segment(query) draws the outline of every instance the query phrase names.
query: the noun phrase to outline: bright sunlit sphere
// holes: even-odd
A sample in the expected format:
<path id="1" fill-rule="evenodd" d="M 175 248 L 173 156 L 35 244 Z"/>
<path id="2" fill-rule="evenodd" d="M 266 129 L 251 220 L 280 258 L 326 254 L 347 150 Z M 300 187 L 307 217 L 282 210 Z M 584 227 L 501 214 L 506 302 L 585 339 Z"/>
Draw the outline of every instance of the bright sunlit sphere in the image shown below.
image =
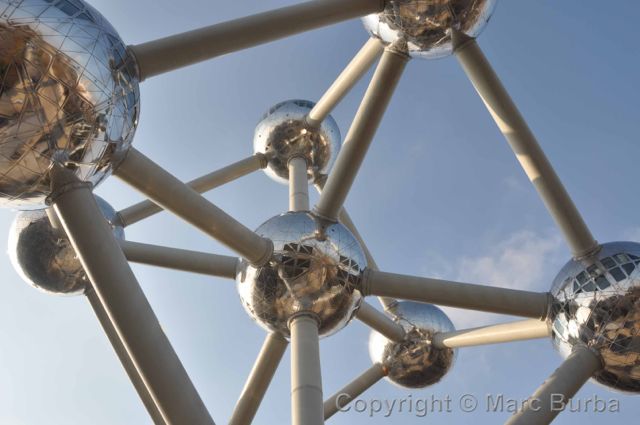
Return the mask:
<path id="1" fill-rule="evenodd" d="M 249 315 L 267 330 L 289 335 L 288 321 L 298 313 L 309 312 L 318 318 L 320 335 L 327 335 L 342 329 L 350 321 L 360 304 L 362 297 L 359 287 L 363 271 L 367 265 L 364 253 L 357 240 L 342 224 L 325 221 L 307 212 L 290 212 L 270 219 L 255 231 L 262 236 L 271 239 L 275 245 L 273 259 L 267 265 L 257 268 L 243 261 L 237 275 L 238 288 L 242 303 Z"/>
<path id="2" fill-rule="evenodd" d="M 551 317 L 554 345 L 565 358 L 570 354 L 575 346 L 584 345 L 591 348 L 601 356 L 604 366 L 593 378 L 599 383 L 616 390 L 640 394 L 640 244 L 629 242 L 605 243 L 597 254 L 584 260 L 571 260 L 565 265 L 556 278 L 551 291 L 553 298 Z"/>
<path id="3" fill-rule="evenodd" d="M 387 379 L 393 383 L 406 388 L 421 388 L 438 383 L 451 368 L 456 356 L 455 350 L 448 348 L 436 348 L 431 343 L 433 335 L 440 332 L 450 332 L 454 330 L 454 326 L 444 312 L 437 307 L 429 304 L 405 301 L 400 301 L 388 311 L 394 316 L 394 320 L 404 328 L 406 335 L 404 342 L 395 342 L 388 339 L 376 331 L 371 332 L 369 342 L 369 353 L 373 362 L 381 364 L 387 372 Z"/>
<path id="4" fill-rule="evenodd" d="M 63 295 L 78 295 L 84 293 L 89 281 L 71 243 L 62 229 L 58 231 L 53 228 L 45 210 L 21 211 L 15 219 L 9 232 L 8 252 L 13 266 L 20 276 L 30 285 L 47 293 Z M 103 199 L 96 197 L 100 209 L 112 228 L 117 239 L 124 239 L 124 230 L 118 223 L 116 211 Z"/>
<path id="5" fill-rule="evenodd" d="M 53 163 L 61 164 L 74 171 L 78 178 L 96 185 L 107 177 L 129 148 L 137 125 L 139 110 L 139 92 L 137 75 L 133 61 L 125 45 L 111 25 L 93 8 L 80 0 L 43 1 L 39 0 L 0 1 L 0 155 L 0 207 L 27 209 L 42 208 L 51 192 L 51 180 L 50 171 Z"/>
<path id="6" fill-rule="evenodd" d="M 266 172 L 273 179 L 282 183 L 287 183 L 289 176 L 288 163 L 291 158 L 299 156 L 305 158 L 308 164 L 307 175 L 309 180 L 313 181 L 321 175 L 326 174 L 334 162 L 340 147 L 341 139 L 339 128 L 333 118 L 329 116 L 316 128 L 309 125 L 306 120 L 307 115 L 313 108 L 315 104 L 304 100 L 289 100 L 278 104 L 270 109 L 256 127 L 254 138 L 254 152 L 267 155 L 268 165 Z"/>
<path id="7" fill-rule="evenodd" d="M 495 7 L 496 0 L 388 0 L 382 13 L 369 15 L 363 18 L 364 25 L 371 35 L 380 39 L 387 44 L 394 44 L 402 49 L 412 57 L 421 58 L 436 58 L 450 55 L 453 50 L 451 35 L 452 30 L 457 30 L 471 37 L 477 37 L 489 20 Z"/>

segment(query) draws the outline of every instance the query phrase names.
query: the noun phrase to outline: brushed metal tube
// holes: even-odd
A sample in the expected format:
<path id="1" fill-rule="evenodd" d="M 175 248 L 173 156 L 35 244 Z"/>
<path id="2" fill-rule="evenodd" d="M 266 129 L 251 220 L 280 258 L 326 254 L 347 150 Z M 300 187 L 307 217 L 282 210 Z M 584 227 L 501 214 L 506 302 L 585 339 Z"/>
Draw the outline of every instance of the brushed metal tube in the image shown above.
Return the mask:
<path id="1" fill-rule="evenodd" d="M 110 342 L 131 382 L 153 421 L 154 425 L 165 425 L 167 424 L 152 395 L 140 375 L 121 340 L 108 315 L 104 309 L 95 291 L 90 287 L 85 293 L 90 304 L 95 314 Z"/>
<path id="2" fill-rule="evenodd" d="M 354 119 L 335 164 L 329 175 L 315 210 L 320 215 L 329 219 L 336 219 L 339 211 L 342 206 L 355 179 L 361 165 L 408 60 L 408 57 L 387 48 L 382 56 Z"/>
<path id="3" fill-rule="evenodd" d="M 501 131 L 507 140 L 528 177 L 533 184 L 551 215 L 564 235 L 575 257 L 579 258 L 598 250 L 598 245 L 571 198 L 515 104 L 475 40 L 458 32 L 454 32 L 455 55 Z"/>
<path id="4" fill-rule="evenodd" d="M 176 425 L 184 423 L 210 425 L 214 423 L 183 366 L 162 329 L 107 222 L 103 218 L 89 185 L 81 183 L 70 173 L 53 169 L 53 175 L 56 191 L 52 198 L 53 206 L 102 304 L 128 353 L 168 424 Z"/>
<path id="5" fill-rule="evenodd" d="M 266 157 L 259 153 L 252 156 L 215 171 L 202 176 L 191 181 L 186 184 L 198 193 L 203 193 L 218 187 L 263 168 L 267 165 Z M 144 200 L 118 212 L 122 225 L 126 227 L 152 216 L 164 210 L 163 208 L 150 200 Z"/>
<path id="6" fill-rule="evenodd" d="M 136 59 L 139 70 L 139 76 L 142 80 L 232 52 L 244 49 L 310 30 L 380 11 L 384 8 L 384 0 L 315 0 L 253 15 L 163 38 L 130 47 Z"/>
<path id="7" fill-rule="evenodd" d="M 559 401 L 562 396 L 565 403 L 574 396 L 593 374 L 602 368 L 602 362 L 599 356 L 585 346 L 577 346 L 572 353 L 548 379 L 539 387 L 523 408 L 510 418 L 504 425 L 543 425 L 550 424 L 562 410 Z"/>
<path id="8" fill-rule="evenodd" d="M 324 423 L 322 383 L 319 350 L 318 322 L 313 316 L 301 314 L 291 319 L 289 326 L 291 333 L 291 397 L 292 425 L 320 425 Z"/>
<path id="9" fill-rule="evenodd" d="M 288 341 L 278 333 L 270 333 L 266 338 L 261 350 L 248 379 L 243 389 L 230 420 L 228 425 L 248 425 L 252 422 L 273 377 L 283 356 L 288 345 Z"/>
<path id="10" fill-rule="evenodd" d="M 144 194 L 159 205 L 183 219 L 213 238 L 224 244 L 254 264 L 261 265 L 268 261 L 272 254 L 273 248 L 271 241 L 261 237 L 240 223 L 185 184 L 135 149 L 131 148 L 126 157 L 121 163 L 114 174 Z"/>
<path id="11" fill-rule="evenodd" d="M 361 306 L 356 313 L 356 318 L 371 328 L 375 330 L 389 339 L 395 341 L 400 342 L 404 340 L 405 334 L 404 328 L 389 317 L 366 302 L 362 302 Z"/>
<path id="12" fill-rule="evenodd" d="M 536 319 L 528 319 L 514 322 L 475 328 L 435 334 L 432 341 L 433 345 L 439 348 L 454 348 L 493 344 L 526 340 L 543 338 L 547 338 L 551 336 L 551 331 L 548 322 Z"/>
<path id="13" fill-rule="evenodd" d="M 546 317 L 549 303 L 549 294 L 457 282 L 369 270 L 363 282 L 363 290 L 366 295 L 386 296 L 390 297 L 474 310 L 532 318 L 541 319 Z"/>
<path id="14" fill-rule="evenodd" d="M 375 364 L 324 402 L 324 419 L 327 420 L 340 410 L 375 384 L 386 376 L 385 368 L 380 364 Z"/>
<path id="15" fill-rule="evenodd" d="M 311 126 L 315 127 L 319 126 L 322 122 L 367 72 L 373 64 L 381 55 L 385 47 L 379 39 L 371 37 L 365 44 L 320 99 L 309 113 L 307 117 L 307 123 Z"/>
<path id="16" fill-rule="evenodd" d="M 118 242 L 124 254 L 128 261 L 138 263 L 184 271 L 203 274 L 231 279 L 235 279 L 238 258 L 188 250 L 160 246 L 122 240 Z"/>
<path id="17" fill-rule="evenodd" d="M 307 176 L 307 163 L 305 159 L 301 157 L 294 157 L 289 160 L 288 166 L 289 172 L 289 211 L 309 211 L 309 192 L 308 188 L 309 184 Z"/>

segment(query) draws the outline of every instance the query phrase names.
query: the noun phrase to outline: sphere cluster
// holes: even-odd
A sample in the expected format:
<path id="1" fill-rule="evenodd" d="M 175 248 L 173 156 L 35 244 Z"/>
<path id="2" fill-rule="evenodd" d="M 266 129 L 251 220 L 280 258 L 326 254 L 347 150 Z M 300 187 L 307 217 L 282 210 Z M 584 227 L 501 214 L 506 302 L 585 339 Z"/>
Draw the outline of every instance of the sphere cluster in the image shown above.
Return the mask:
<path id="1" fill-rule="evenodd" d="M 403 327 L 406 333 L 405 341 L 399 342 L 392 341 L 376 331 L 371 331 L 369 343 L 369 353 L 373 362 L 381 364 L 387 372 L 387 379 L 393 383 L 405 388 L 421 388 L 438 383 L 451 368 L 455 360 L 456 354 L 455 350 L 448 348 L 438 348 L 432 345 L 432 338 L 435 333 L 454 331 L 454 326 L 444 312 L 435 306 L 417 302 L 401 301 L 389 309 L 395 321 Z"/>
<path id="2" fill-rule="evenodd" d="M 73 170 L 78 178 L 96 185 L 107 176 L 129 148 L 137 125 L 139 112 L 139 91 L 137 74 L 134 63 L 125 45 L 111 25 L 93 8 L 80 0 L 43 1 L 39 0 L 5 1 L 0 1 L 0 128 L 0 206 L 24 209 L 42 208 L 51 192 L 51 168 L 55 162 Z"/>
<path id="3" fill-rule="evenodd" d="M 340 146 L 341 138 L 339 129 L 333 118 L 329 116 L 317 127 L 309 125 L 306 117 L 316 104 L 303 100 L 289 100 L 275 105 L 266 113 L 255 129 L 254 142 L 254 152 L 265 154 L 268 160 L 267 174 L 276 181 L 286 183 L 289 177 L 288 161 L 295 157 L 301 157 L 305 159 L 308 165 L 307 174 L 309 181 L 314 181 L 320 176 L 327 173 L 333 164 Z"/>
<path id="4" fill-rule="evenodd" d="M 468 36 L 473 37 L 478 36 L 490 18 L 495 7 L 496 0 L 389 0 L 381 13 L 369 15 L 363 18 L 364 25 L 370 34 L 416 58 L 436 58 L 449 55 L 453 52 L 452 31 L 459 31 Z"/>
<path id="5" fill-rule="evenodd" d="M 323 220 L 308 212 L 291 212 L 269 219 L 255 231 L 259 234 L 274 241 L 274 256 L 266 266 L 256 267 L 243 260 L 237 274 L 237 284 L 242 303 L 249 315 L 268 331 L 277 331 L 286 336 L 290 335 L 288 323 L 298 313 L 311 313 L 319 320 L 319 333 L 325 336 L 340 330 L 350 321 L 360 304 L 362 297 L 359 289 L 363 271 L 367 265 L 365 256 L 357 240 L 342 224 Z"/>
<path id="6" fill-rule="evenodd" d="M 89 281 L 71 243 L 62 229 L 58 230 L 53 228 L 45 210 L 21 211 L 15 219 L 9 233 L 8 251 L 12 265 L 25 282 L 38 289 L 50 294 L 67 295 L 79 295 L 85 292 Z M 118 220 L 116 211 L 102 198 L 95 197 L 100 209 L 112 228 L 117 239 L 124 239 L 124 231 Z"/>
<path id="7" fill-rule="evenodd" d="M 597 255 L 581 260 L 572 260 L 567 263 L 556 277 L 551 291 L 553 298 L 550 318 L 552 325 L 554 346 L 566 358 L 577 345 L 588 346 L 602 357 L 604 368 L 593 376 L 595 381 L 615 390 L 640 394 L 640 244 L 629 242 L 604 243 Z"/>

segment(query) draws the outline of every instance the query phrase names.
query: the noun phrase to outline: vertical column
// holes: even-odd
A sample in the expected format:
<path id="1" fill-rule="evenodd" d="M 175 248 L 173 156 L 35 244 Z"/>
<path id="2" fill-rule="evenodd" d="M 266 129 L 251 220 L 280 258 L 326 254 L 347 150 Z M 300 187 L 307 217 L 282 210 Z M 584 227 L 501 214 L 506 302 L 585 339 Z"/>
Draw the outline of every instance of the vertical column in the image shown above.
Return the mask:
<path id="1" fill-rule="evenodd" d="M 324 425 L 324 412 L 319 347 L 318 323 L 315 317 L 303 313 L 291 319 L 289 326 L 291 333 L 291 391 L 292 425 Z"/>

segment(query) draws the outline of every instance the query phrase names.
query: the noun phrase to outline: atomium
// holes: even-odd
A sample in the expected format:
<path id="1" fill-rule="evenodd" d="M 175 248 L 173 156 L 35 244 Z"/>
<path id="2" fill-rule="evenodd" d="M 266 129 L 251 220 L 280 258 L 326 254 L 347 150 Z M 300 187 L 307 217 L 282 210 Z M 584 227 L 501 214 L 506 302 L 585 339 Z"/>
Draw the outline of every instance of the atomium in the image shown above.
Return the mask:
<path id="1" fill-rule="evenodd" d="M 372 329 L 368 348 L 374 365 L 347 385 L 345 391 L 364 391 L 383 378 L 403 388 L 423 388 L 438 383 L 453 368 L 458 348 L 548 337 L 566 360 L 535 394 L 572 396 L 590 378 L 612 390 L 640 394 L 640 243 L 620 242 L 598 245 L 522 117 L 475 41 L 494 11 L 496 0 L 318 0 L 127 47 L 112 26 L 95 10 L 81 0 L 0 0 L 0 207 L 23 209 L 16 218 L 10 232 L 9 255 L 16 271 L 27 283 L 47 293 L 66 295 L 85 294 L 154 423 L 214 424 L 212 418 L 167 338 L 128 263 L 136 262 L 235 280 L 241 304 L 250 317 L 268 334 L 229 424 L 250 424 L 289 341 L 291 345 L 292 415 L 293 425 L 320 425 L 331 415 L 332 397 L 323 403 L 319 340 L 338 332 L 356 318 Z M 559 273 L 550 292 L 533 292 L 380 271 L 343 205 L 409 58 L 434 58 L 454 54 L 513 149 L 567 241 L 574 257 Z M 260 120 L 254 132 L 253 156 L 185 184 L 131 146 L 139 115 L 139 81 L 211 58 L 331 23 L 362 16 L 371 37 L 317 103 L 295 99 L 276 104 Z M 199 194 L 266 166 L 266 175 L 289 186 L 289 212 L 273 217 L 253 231 Z M 149 217 L 165 208 L 235 252 L 230 256 L 124 241 L 124 227 Z M 112 173 L 150 198 L 118 212 L 98 197 L 97 209 L 91 190 Z M 379 59 L 342 151 L 340 132 L 330 113 Z M 447 316 L 433 304 L 518 316 L 527 319 L 487 327 L 456 330 Z M 533 410 L 526 406 L 508 422 L 512 425 L 551 422 L 559 412 L 546 408 Z M 310 182 L 322 191 L 315 209 L 308 204 Z M 367 304 L 366 296 L 378 296 L 385 313 Z M 466 44 L 453 46 L 453 37 L 461 35 Z"/>
<path id="2" fill-rule="evenodd" d="M 615 242 L 602 245 L 598 253 L 585 259 L 569 261 L 555 278 L 551 292 L 553 301 L 550 319 L 552 325 L 554 346 L 566 358 L 578 344 L 587 346 L 599 354 L 605 367 L 592 378 L 597 382 L 612 389 L 640 394 L 640 244 L 628 242 Z"/>
<path id="3" fill-rule="evenodd" d="M 0 206 L 27 209 L 42 208 L 51 192 L 51 169 L 53 164 L 60 164 L 72 170 L 79 179 L 96 185 L 106 178 L 128 150 L 133 138 L 139 116 L 139 90 L 135 67 L 125 45 L 111 25 L 93 8 L 80 0 L 43 1 L 39 0 L 0 1 Z"/>
<path id="4" fill-rule="evenodd" d="M 288 163 L 290 159 L 297 157 L 304 158 L 307 162 L 307 177 L 312 182 L 329 170 L 333 163 L 339 149 L 341 140 L 339 128 L 330 115 L 317 127 L 309 125 L 306 119 L 308 114 L 313 108 L 315 104 L 304 100 L 289 100 L 278 104 L 269 109 L 255 129 L 254 142 L 254 152 L 265 154 L 268 160 L 266 172 L 270 177 L 279 182 L 286 183 L 289 177 Z"/>
<path id="5" fill-rule="evenodd" d="M 267 265 L 256 267 L 243 260 L 237 274 L 237 284 L 242 303 L 248 313 L 256 322 L 269 331 L 277 331 L 289 336 L 289 321 L 299 313 L 312 313 L 319 320 L 319 333 L 326 336 L 336 332 L 348 324 L 357 310 L 362 297 L 359 288 L 361 277 L 367 263 L 363 251 L 355 237 L 340 223 L 328 222 L 308 212 L 290 212 L 270 219 L 255 232 L 274 241 L 274 257 Z"/>
<path id="6" fill-rule="evenodd" d="M 71 243 L 62 229 L 54 229 L 45 210 L 21 211 L 15 219 L 10 230 L 8 246 L 9 257 L 15 269 L 25 282 L 32 286 L 49 294 L 66 295 L 79 295 L 85 292 L 89 281 Z M 96 196 L 96 200 L 101 211 L 113 230 L 114 236 L 118 239 L 124 239 L 124 229 L 119 223 L 116 211 L 103 199 Z"/>
<path id="7" fill-rule="evenodd" d="M 363 18 L 364 25 L 372 35 L 416 58 L 437 58 L 449 55 L 453 52 L 452 31 L 458 31 L 470 37 L 477 37 L 490 19 L 496 4 L 496 0 L 392 0 L 387 2 L 383 12 L 369 15 Z"/>
<path id="8" fill-rule="evenodd" d="M 401 342 L 392 341 L 376 331 L 371 332 L 369 342 L 369 351 L 372 362 L 383 365 L 388 381 L 405 388 L 422 388 L 438 383 L 452 367 L 456 356 L 455 350 L 450 348 L 439 348 L 432 345 L 432 338 L 437 333 L 452 332 L 456 329 L 445 313 L 433 305 L 406 301 L 401 301 L 389 309 L 389 313 L 393 316 L 395 321 L 401 325 L 406 333 L 405 340 Z"/>

